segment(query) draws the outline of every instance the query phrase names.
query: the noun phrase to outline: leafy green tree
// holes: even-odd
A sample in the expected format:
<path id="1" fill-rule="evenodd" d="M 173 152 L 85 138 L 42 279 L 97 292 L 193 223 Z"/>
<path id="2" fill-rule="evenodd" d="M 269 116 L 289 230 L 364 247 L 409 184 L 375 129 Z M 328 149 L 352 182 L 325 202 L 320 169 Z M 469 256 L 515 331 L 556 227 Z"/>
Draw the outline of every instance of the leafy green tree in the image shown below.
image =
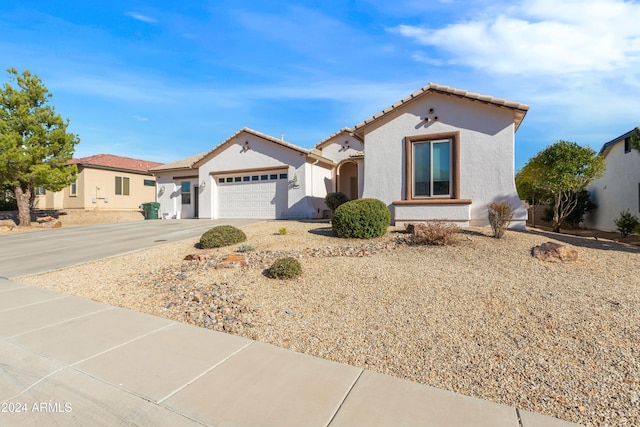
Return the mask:
<path id="1" fill-rule="evenodd" d="M 18 219 L 20 227 L 31 225 L 30 204 L 35 187 L 42 186 L 51 191 L 58 191 L 75 180 L 77 169 L 76 165 L 65 165 L 73 156 L 75 145 L 80 142 L 78 136 L 67 132 L 68 120 L 64 121 L 60 115 L 55 113 L 54 107 L 46 104 L 52 96 L 41 80 L 26 69 L 20 75 L 15 68 L 8 69 L 10 83 L 6 83 L 0 90 L 0 187 L 8 186 L 12 189 L 18 206 Z"/>
<path id="2" fill-rule="evenodd" d="M 535 213 L 537 209 L 541 204 L 546 203 L 550 200 L 550 196 L 543 186 L 539 179 L 541 172 L 536 169 L 537 165 L 529 162 L 515 175 L 515 183 L 519 198 L 528 202 L 531 208 L 531 214 L 532 224 L 535 228 L 536 222 Z"/>
<path id="3" fill-rule="evenodd" d="M 530 178 L 534 183 L 536 188 L 542 189 L 543 193 L 548 194 L 553 202 L 553 210 L 552 223 L 554 231 L 559 232 L 561 224 L 575 209 L 580 199 L 574 196 L 586 188 L 591 181 L 602 176 L 605 169 L 604 158 L 598 155 L 592 148 L 582 147 L 576 143 L 560 140 L 543 150 L 528 162 L 525 168 L 530 168 Z"/>
<path id="4" fill-rule="evenodd" d="M 634 134 L 631 136 L 630 141 L 631 148 L 635 149 L 636 151 L 640 152 L 640 127 L 636 127 Z"/>

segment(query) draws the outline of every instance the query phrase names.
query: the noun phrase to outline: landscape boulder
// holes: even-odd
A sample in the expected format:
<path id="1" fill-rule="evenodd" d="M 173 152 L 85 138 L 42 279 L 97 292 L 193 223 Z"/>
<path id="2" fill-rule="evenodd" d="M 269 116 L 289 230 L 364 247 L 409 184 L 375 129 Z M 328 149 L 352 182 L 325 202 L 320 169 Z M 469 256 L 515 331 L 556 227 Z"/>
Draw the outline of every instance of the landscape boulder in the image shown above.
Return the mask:
<path id="1" fill-rule="evenodd" d="M 578 258 L 578 253 L 575 249 L 553 242 L 547 242 L 537 246 L 532 249 L 532 256 L 541 260 L 549 262 L 568 261 L 576 261 Z"/>
<path id="2" fill-rule="evenodd" d="M 216 268 L 237 268 L 244 267 L 248 265 L 248 261 L 246 256 L 242 255 L 229 255 L 216 264 Z"/>
<path id="3" fill-rule="evenodd" d="M 62 227 L 62 223 L 57 219 L 51 216 L 44 216 L 46 217 L 41 217 L 36 219 L 36 221 L 41 227 L 48 228 L 60 228 Z"/>

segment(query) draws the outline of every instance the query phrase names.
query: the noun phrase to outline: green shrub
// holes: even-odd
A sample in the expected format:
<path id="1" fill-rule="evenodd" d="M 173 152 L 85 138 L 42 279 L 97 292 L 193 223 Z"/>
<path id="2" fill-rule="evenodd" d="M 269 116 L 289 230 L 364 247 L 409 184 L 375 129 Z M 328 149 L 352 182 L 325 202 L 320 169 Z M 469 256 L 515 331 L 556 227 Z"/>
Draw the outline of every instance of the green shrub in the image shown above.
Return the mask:
<path id="1" fill-rule="evenodd" d="M 296 277 L 302 274 L 302 269 L 299 261 L 294 258 L 290 257 L 277 259 L 272 265 L 269 270 L 269 277 L 277 279 L 288 279 Z"/>
<path id="2" fill-rule="evenodd" d="M 222 226 L 217 226 L 207 231 L 201 236 L 200 241 L 201 246 L 206 249 L 227 246 L 246 241 L 246 236 L 243 231 L 235 227 L 228 225 L 220 225 Z"/>
<path id="3" fill-rule="evenodd" d="M 348 238 L 371 238 L 381 236 L 385 234 L 390 223 L 390 213 L 387 207 L 382 201 L 375 199 L 356 199 L 340 205 L 335 211 L 333 216 L 332 225 L 333 229 L 339 237 Z"/>
<path id="4" fill-rule="evenodd" d="M 621 232 L 624 237 L 626 237 L 632 233 L 640 224 L 638 218 L 630 213 L 628 209 L 626 211 L 620 212 L 620 216 L 615 222 L 617 229 Z"/>
<path id="5" fill-rule="evenodd" d="M 243 244 L 238 247 L 237 252 L 245 252 L 254 251 L 256 247 L 250 244 Z"/>
<path id="6" fill-rule="evenodd" d="M 288 231 L 286 227 L 283 227 L 279 229 L 279 234 L 282 235 L 287 235 L 288 233 Z"/>
<path id="7" fill-rule="evenodd" d="M 325 203 L 328 208 L 333 212 L 341 205 L 349 201 L 349 199 L 344 193 L 340 192 L 335 192 L 333 193 L 329 193 L 325 198 Z"/>
<path id="8" fill-rule="evenodd" d="M 493 236 L 496 238 L 503 238 L 506 229 L 514 216 L 514 211 L 510 204 L 506 202 L 493 202 L 488 205 L 488 218 L 493 231 Z"/>

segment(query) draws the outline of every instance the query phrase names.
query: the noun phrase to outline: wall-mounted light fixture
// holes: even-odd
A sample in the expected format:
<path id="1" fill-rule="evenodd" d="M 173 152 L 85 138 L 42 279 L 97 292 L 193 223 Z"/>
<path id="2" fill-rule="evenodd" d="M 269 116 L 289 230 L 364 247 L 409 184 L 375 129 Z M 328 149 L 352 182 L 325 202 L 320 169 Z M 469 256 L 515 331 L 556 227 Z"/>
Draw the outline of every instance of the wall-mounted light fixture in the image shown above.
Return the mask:
<path id="1" fill-rule="evenodd" d="M 206 181 L 202 181 L 202 184 L 201 182 L 200 187 L 201 191 L 204 191 L 206 188 Z"/>
<path id="2" fill-rule="evenodd" d="M 249 141 L 245 141 L 243 148 L 242 146 L 242 151 L 245 152 L 251 149 L 250 144 L 249 146 Z"/>
<path id="3" fill-rule="evenodd" d="M 165 193 L 166 189 L 166 187 L 167 186 L 163 185 L 159 188 L 159 196 L 161 196 Z"/>
<path id="4" fill-rule="evenodd" d="M 297 189 L 300 187 L 299 182 L 297 176 L 297 174 L 294 174 L 294 176 L 292 180 L 292 188 Z"/>

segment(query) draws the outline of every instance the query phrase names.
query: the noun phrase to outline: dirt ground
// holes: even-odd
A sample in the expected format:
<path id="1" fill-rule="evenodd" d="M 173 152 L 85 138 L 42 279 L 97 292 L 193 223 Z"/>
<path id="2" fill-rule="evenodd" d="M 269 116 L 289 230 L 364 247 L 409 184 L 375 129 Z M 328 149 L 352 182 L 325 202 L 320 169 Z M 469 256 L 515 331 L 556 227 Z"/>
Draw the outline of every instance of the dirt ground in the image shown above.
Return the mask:
<path id="1" fill-rule="evenodd" d="M 32 225 L 29 227 L 20 227 L 15 225 L 17 222 L 17 211 L 4 211 L 0 212 L 0 235 L 10 233 L 35 231 L 50 227 L 45 224 L 39 224 L 36 219 L 48 216 L 55 218 L 60 222 L 62 227 L 69 227 L 85 225 L 114 223 L 144 220 L 144 215 L 142 211 L 117 211 L 95 210 L 86 210 L 68 209 L 66 210 L 36 210 L 32 211 Z"/>
<path id="2" fill-rule="evenodd" d="M 114 223 L 144 220 L 144 215 L 142 211 L 116 211 L 94 210 L 79 210 L 70 209 L 66 210 L 38 210 L 32 212 L 32 218 L 33 222 L 31 227 L 19 227 L 11 225 L 11 221 L 17 222 L 17 211 L 10 211 L 0 212 L 0 235 L 9 233 L 35 231 L 48 227 L 39 224 L 34 220 L 39 217 L 50 216 L 56 218 L 62 223 L 62 227 L 67 227 L 85 225 Z M 621 233 L 615 232 L 609 232 L 587 229 L 569 229 L 562 230 L 562 234 L 579 236 L 584 237 L 593 237 L 597 239 L 604 239 L 637 246 L 640 246 L 640 235 L 635 234 L 627 237 L 622 237 Z M 551 231 L 551 228 L 541 225 L 534 228 L 528 224 L 527 229 L 536 229 L 544 231 Z"/>

